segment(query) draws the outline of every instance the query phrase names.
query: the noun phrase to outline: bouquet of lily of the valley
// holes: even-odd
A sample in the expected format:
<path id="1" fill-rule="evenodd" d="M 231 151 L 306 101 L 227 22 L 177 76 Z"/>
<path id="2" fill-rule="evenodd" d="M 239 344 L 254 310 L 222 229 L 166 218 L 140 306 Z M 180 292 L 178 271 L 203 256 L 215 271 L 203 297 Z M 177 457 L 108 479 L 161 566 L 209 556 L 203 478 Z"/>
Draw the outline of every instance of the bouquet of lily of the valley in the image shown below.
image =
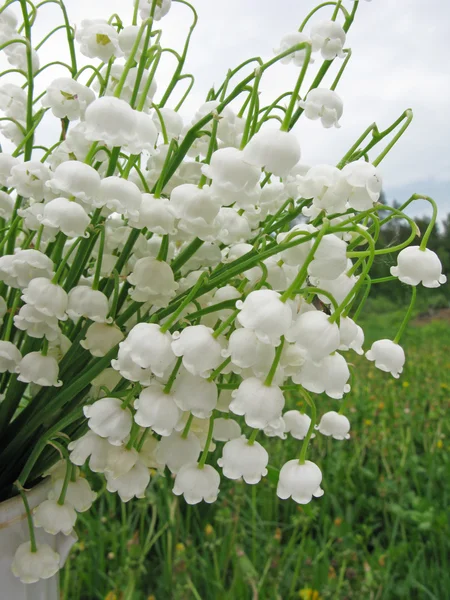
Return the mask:
<path id="1" fill-rule="evenodd" d="M 307 459 L 312 434 L 348 439 L 350 426 L 342 399 L 350 390 L 352 352 L 363 354 L 364 333 L 357 321 L 372 287 L 397 279 L 412 287 L 412 300 L 395 338 L 377 340 L 365 355 L 376 367 L 399 378 L 406 358 L 399 342 L 412 311 L 417 285 L 436 287 L 445 281 L 438 258 L 426 245 L 436 219 L 436 206 L 430 198 L 415 195 L 397 209 L 378 203 L 382 187 L 380 164 L 410 124 L 413 112 L 407 110 L 383 132 L 374 124 L 365 130 L 337 165 L 303 165 L 300 148 L 309 142 L 296 136 L 295 127 L 300 118 L 317 120 L 317 127 L 337 127 L 344 107 L 336 89 L 352 56 L 345 37 L 357 13 L 358 1 L 326 2 L 306 16 L 299 30 L 285 35 L 271 59 L 251 58 L 228 72 L 190 119 L 181 118 L 195 78 L 183 70 L 190 40 L 197 21 L 195 9 L 185 0 L 130 0 L 130 19 L 85 20 L 73 25 L 62 0 L 34 4 L 29 0 L 12 0 L 0 9 L 0 51 L 10 64 L 0 79 L 0 130 L 5 139 L 0 157 L 0 321 L 0 501 L 21 493 L 28 510 L 29 538 L 18 547 L 11 569 L 25 583 L 52 576 L 58 570 L 60 557 L 49 545 L 37 542 L 35 531 L 70 535 L 79 513 L 88 509 L 96 497 L 79 467 L 104 474 L 108 491 L 117 492 L 123 502 L 145 495 L 151 475 L 174 474 L 173 492 L 191 504 L 216 500 L 222 476 L 256 485 L 268 470 L 271 437 L 299 439 L 299 452 L 284 465 L 270 464 L 279 475 L 277 496 L 304 504 L 323 494 L 321 468 Z M 190 10 L 193 21 L 181 48 L 166 48 L 161 24 L 170 9 L 184 21 Z M 280 67 L 293 74 L 292 89 L 263 103 L 266 72 Z M 407 219 L 412 233 L 404 243 L 386 248 L 377 244 L 382 227 L 394 219 Z M 421 232 L 403 210 L 417 198 L 430 200 L 434 213 L 428 230 Z M 56 32 L 67 34 L 67 56 L 41 66 L 39 53 Z M 62 24 L 38 40 L 32 27 L 43 10 L 60 12 Z M 389 278 L 370 279 L 373 260 L 382 253 L 399 255 Z M 44 477 L 52 478 L 48 497 L 31 512 L 25 493 Z M 163 91 L 157 84 L 167 52 L 176 60 L 172 77 Z M 336 400 L 336 410 L 317 413 L 315 399 L 319 393 Z M 210 457 L 216 445 L 222 450 L 216 465 Z M 293 409 L 300 395 L 309 411 Z"/>

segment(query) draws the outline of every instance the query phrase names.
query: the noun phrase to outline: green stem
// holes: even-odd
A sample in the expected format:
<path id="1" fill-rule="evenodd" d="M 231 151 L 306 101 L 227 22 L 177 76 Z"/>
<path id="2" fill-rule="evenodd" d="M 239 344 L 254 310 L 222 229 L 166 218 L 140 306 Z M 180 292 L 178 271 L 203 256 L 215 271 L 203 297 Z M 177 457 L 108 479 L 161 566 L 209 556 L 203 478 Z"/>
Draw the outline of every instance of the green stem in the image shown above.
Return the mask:
<path id="1" fill-rule="evenodd" d="M 221 372 L 231 361 L 231 357 L 228 357 L 214 370 L 208 378 L 208 381 L 214 381 L 215 377 L 217 377 Z"/>
<path id="2" fill-rule="evenodd" d="M 247 444 L 251 447 L 254 443 L 260 431 L 259 429 L 254 429 L 248 440 Z"/>
<path id="3" fill-rule="evenodd" d="M 179 316 L 183 311 L 189 304 L 195 296 L 207 277 L 207 273 L 203 273 L 199 278 L 195 285 L 192 288 L 178 308 L 172 315 L 161 327 L 161 332 L 164 333 L 169 330 L 171 326 L 175 323 Z"/>
<path id="4" fill-rule="evenodd" d="M 163 390 L 165 394 L 169 394 L 174 383 L 178 372 L 181 366 L 182 362 L 182 357 L 179 357 L 176 362 L 175 366 Z"/>
<path id="5" fill-rule="evenodd" d="M 343 52 L 347 54 L 340 68 L 336 77 L 330 87 L 330 90 L 334 91 L 336 88 L 341 78 L 350 59 L 352 55 L 352 52 L 350 48 L 348 49 L 343 49 Z"/>
<path id="6" fill-rule="evenodd" d="M 27 497 L 24 489 L 21 484 L 17 481 L 15 485 L 20 494 L 25 508 L 30 538 L 31 553 L 37 553 L 37 547 L 34 528 L 33 520 Z"/>
<path id="7" fill-rule="evenodd" d="M 406 314 L 400 327 L 394 339 L 394 343 L 398 344 L 411 318 L 414 309 L 417 293 L 417 286 L 412 286 L 412 294 L 410 304 Z"/>
<path id="8" fill-rule="evenodd" d="M 204 468 L 212 439 L 213 432 L 214 426 L 214 420 L 215 418 L 213 414 L 210 418 L 209 422 L 209 426 L 206 443 L 205 444 L 204 449 L 199 462 L 198 467 L 200 469 Z"/>
<path id="9" fill-rule="evenodd" d="M 285 339 L 282 335 L 280 343 L 276 349 L 275 356 L 268 374 L 264 383 L 265 386 L 270 387 L 276 372 L 276 370 L 279 364 L 283 348 Z"/>
<path id="10" fill-rule="evenodd" d="M 314 402 L 311 396 L 302 387 L 299 391 L 303 396 L 308 404 L 311 408 L 311 422 L 307 433 L 303 441 L 301 449 L 299 456 L 299 464 L 302 465 L 305 463 L 307 450 L 308 448 L 309 442 L 314 431 L 314 427 L 316 423 L 317 415 L 316 407 Z"/>
<path id="11" fill-rule="evenodd" d="M 105 241 L 106 235 L 105 230 L 105 226 L 100 227 L 99 245 L 98 254 L 96 264 L 95 272 L 92 287 L 93 290 L 99 290 L 99 284 L 101 276 L 102 263 L 105 245 Z"/>
<path id="12" fill-rule="evenodd" d="M 220 326 L 214 331 L 213 336 L 213 337 L 217 339 L 235 320 L 236 317 L 240 310 L 236 309 L 226 320 L 222 322 Z"/>
<path id="13" fill-rule="evenodd" d="M 75 249 L 81 241 L 86 238 L 79 237 L 75 240 L 70 248 L 66 253 L 63 259 L 60 261 L 59 266 L 54 276 L 51 280 L 53 284 L 57 285 L 64 271 L 67 264 L 68 260 Z"/>
<path id="14" fill-rule="evenodd" d="M 114 97 L 119 98 L 124 86 L 129 72 L 135 62 L 135 56 L 138 49 L 144 31 L 147 26 L 151 29 L 151 26 L 153 19 L 148 19 L 141 24 L 139 31 L 137 35 L 129 56 L 126 62 L 124 69 L 114 92 Z"/>
<path id="15" fill-rule="evenodd" d="M 64 505 L 65 500 L 68 486 L 71 480 L 72 470 L 72 466 L 71 462 L 67 458 L 66 465 L 66 471 L 62 487 L 61 492 L 57 501 L 57 502 L 60 506 Z"/>
<path id="16" fill-rule="evenodd" d="M 190 413 L 185 426 L 181 435 L 182 439 L 186 439 L 189 433 L 190 428 L 194 417 L 192 413 Z"/>
<path id="17" fill-rule="evenodd" d="M 300 89 L 304 79 L 310 61 L 311 55 L 311 45 L 309 42 L 305 42 L 297 46 L 303 47 L 305 51 L 305 56 L 300 73 L 293 91 L 290 102 L 286 111 L 281 128 L 282 131 L 289 131 L 291 124 L 291 120 L 297 101 L 298 103 Z"/>
<path id="18" fill-rule="evenodd" d="M 25 36 L 28 41 L 26 48 L 27 72 L 27 100 L 26 123 L 26 128 L 29 133 L 33 126 L 33 103 L 34 81 L 34 77 L 32 61 L 31 28 L 29 17 L 27 9 L 27 4 L 26 0 L 20 0 L 21 9 L 23 17 Z M 33 135 L 28 138 L 26 143 L 24 155 L 24 161 L 30 160 L 32 155 L 34 135 Z"/>

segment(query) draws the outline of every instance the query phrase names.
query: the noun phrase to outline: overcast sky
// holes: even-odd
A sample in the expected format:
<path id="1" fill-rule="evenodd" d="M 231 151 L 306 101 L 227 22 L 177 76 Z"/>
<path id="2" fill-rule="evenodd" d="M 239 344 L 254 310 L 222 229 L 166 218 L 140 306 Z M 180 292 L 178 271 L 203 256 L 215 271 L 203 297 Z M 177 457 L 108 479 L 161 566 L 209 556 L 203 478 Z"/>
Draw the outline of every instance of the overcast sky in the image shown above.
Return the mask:
<path id="1" fill-rule="evenodd" d="M 448 63 L 450 52 L 450 3 L 446 0 L 374 0 L 370 2 L 361 1 L 355 21 L 348 35 L 346 46 L 352 48 L 353 55 L 337 89 L 344 102 L 344 112 L 340 129 L 324 130 L 319 122 L 302 119 L 296 128 L 302 148 L 302 159 L 306 164 L 336 163 L 365 128 L 374 121 L 384 130 L 407 108 L 413 109 L 414 119 L 409 129 L 381 165 L 385 190 L 389 199 L 405 200 L 414 192 L 428 194 L 438 200 L 443 215 L 450 210 L 450 79 Z M 196 83 L 192 96 L 182 111 L 185 117 L 191 114 L 201 103 L 212 84 L 220 84 L 228 67 L 234 67 L 247 58 L 258 55 L 265 59 L 270 58 L 284 34 L 297 30 L 303 18 L 318 2 L 311 0 L 192 0 L 199 14 L 199 23 L 193 35 L 186 71 L 195 73 Z M 66 0 L 71 22 L 77 24 L 84 18 L 102 18 L 116 12 L 129 24 L 133 0 Z M 164 32 L 162 43 L 180 50 L 190 21 L 189 9 L 174 2 L 171 11 L 160 23 Z M 273 99 L 279 94 L 292 88 L 298 69 L 292 65 L 277 65 L 262 83 L 263 99 Z M 59 22 L 56 5 L 49 4 L 38 21 L 34 44 L 41 35 Z M 40 51 L 42 62 L 61 53 L 63 40 L 57 36 Z M 156 77 L 160 85 L 168 79 L 171 63 L 169 58 Z M 332 7 L 325 7 L 320 15 L 324 20 L 331 17 Z M 318 59 L 310 69 L 313 76 L 320 64 Z M 417 213 L 429 212 L 424 203 L 418 207 Z M 344 5 L 351 9 L 353 0 L 344 0 Z M 323 83 L 330 85 L 333 75 Z"/>

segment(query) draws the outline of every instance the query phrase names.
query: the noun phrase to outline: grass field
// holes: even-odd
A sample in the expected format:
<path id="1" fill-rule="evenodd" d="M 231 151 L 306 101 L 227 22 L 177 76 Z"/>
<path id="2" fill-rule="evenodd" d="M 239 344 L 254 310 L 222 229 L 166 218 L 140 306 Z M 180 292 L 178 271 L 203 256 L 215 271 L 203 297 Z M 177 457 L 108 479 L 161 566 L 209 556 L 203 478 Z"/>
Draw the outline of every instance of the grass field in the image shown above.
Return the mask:
<path id="1" fill-rule="evenodd" d="M 103 492 L 91 511 L 79 517 L 80 542 L 76 544 L 61 577 L 62 598 L 69 600 L 146 600 L 286 599 L 317 600 L 324 599 L 391 600 L 402 599 L 445 600 L 450 598 L 450 533 L 447 510 L 450 497 L 450 421 L 447 414 L 450 394 L 450 321 L 445 320 L 416 319 L 402 341 L 407 353 L 406 369 L 400 381 L 376 370 L 365 359 L 352 354 L 351 358 L 357 366 L 353 389 L 346 402 L 346 413 L 352 423 L 352 439 L 342 442 L 317 435 L 310 447 L 310 457 L 322 468 L 324 496 L 303 507 L 275 497 L 276 473 L 255 486 L 223 480 L 218 502 L 211 506 L 188 507 L 170 492 L 171 482 L 155 475 L 148 491 L 148 498 L 123 505 L 114 497 Z M 395 334 L 402 314 L 384 314 L 380 304 L 379 316 L 372 316 L 365 326 L 368 341 Z M 261 440 L 271 455 L 270 464 L 277 468 L 297 454 L 299 441 Z M 337 403 L 324 396 L 317 399 L 319 414 L 336 408 Z"/>

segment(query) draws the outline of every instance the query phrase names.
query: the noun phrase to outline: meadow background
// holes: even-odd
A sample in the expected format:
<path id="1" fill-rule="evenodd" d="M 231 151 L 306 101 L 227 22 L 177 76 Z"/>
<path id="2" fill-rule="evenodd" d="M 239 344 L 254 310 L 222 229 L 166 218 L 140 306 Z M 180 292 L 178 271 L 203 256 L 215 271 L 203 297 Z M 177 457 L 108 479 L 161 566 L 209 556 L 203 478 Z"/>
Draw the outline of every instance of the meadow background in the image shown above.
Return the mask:
<path id="1" fill-rule="evenodd" d="M 355 599 L 360 600 L 445 600 L 450 598 L 450 532 L 448 513 L 450 494 L 450 422 L 448 416 L 450 392 L 450 310 L 448 285 L 435 291 L 420 289 L 414 317 L 402 341 L 408 359 L 400 381 L 377 370 L 364 358 L 351 353 L 356 373 L 346 402 L 346 413 L 352 424 L 351 439 L 341 442 L 318 435 L 310 445 L 310 458 L 322 468 L 324 496 L 303 507 L 276 497 L 277 468 L 297 454 L 300 441 L 262 438 L 261 443 L 269 450 L 271 470 L 258 487 L 222 479 L 221 493 L 216 504 L 189 506 L 171 493 L 172 481 L 155 473 L 144 499 L 123 504 L 97 481 L 98 499 L 89 513 L 80 515 L 78 529 L 81 541 L 74 546 L 61 577 L 61 597 L 65 600 L 289 600 Z M 396 282 L 375 286 L 360 319 L 366 334 L 366 350 L 375 339 L 395 336 L 412 289 Z M 450 247 L 450 218 L 446 218 L 431 238 L 429 247 L 439 253 L 445 272 L 449 273 Z M 397 223 L 384 231 L 382 245 L 398 243 L 408 232 Z M 383 257 L 378 261 L 372 277 L 386 276 L 396 256 Z M 323 395 L 316 399 L 319 415 L 338 406 L 338 402 Z M 291 395 L 290 407 L 302 406 L 301 398 Z M 419 225 L 423 232 L 427 221 L 420 219 Z M 222 444 L 214 451 L 220 455 Z"/>

